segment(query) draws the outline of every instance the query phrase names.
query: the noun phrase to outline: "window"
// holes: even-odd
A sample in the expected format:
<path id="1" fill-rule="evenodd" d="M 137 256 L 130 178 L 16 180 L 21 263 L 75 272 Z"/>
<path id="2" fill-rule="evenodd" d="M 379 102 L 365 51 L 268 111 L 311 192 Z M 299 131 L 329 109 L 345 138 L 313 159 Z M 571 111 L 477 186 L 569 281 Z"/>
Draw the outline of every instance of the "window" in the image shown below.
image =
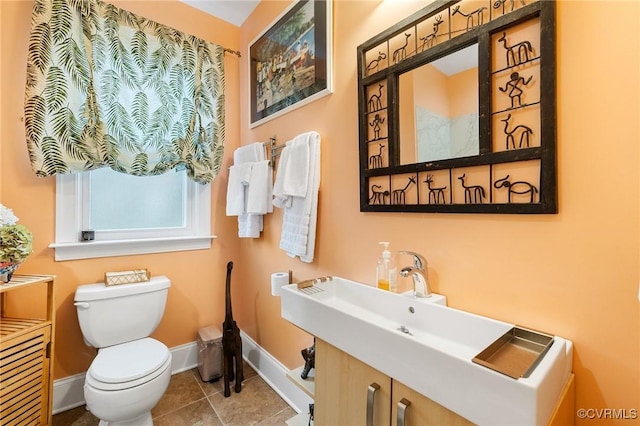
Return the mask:
<path id="1" fill-rule="evenodd" d="M 115 172 L 107 167 L 95 171 L 57 176 L 56 189 L 56 242 L 49 246 L 55 249 L 55 259 L 59 261 L 76 259 L 202 249 L 208 249 L 211 245 L 210 227 L 211 209 L 210 185 L 201 185 L 188 179 L 185 171 L 177 171 L 149 177 L 139 177 Z M 94 230 L 94 241 L 82 241 L 83 230 Z"/>

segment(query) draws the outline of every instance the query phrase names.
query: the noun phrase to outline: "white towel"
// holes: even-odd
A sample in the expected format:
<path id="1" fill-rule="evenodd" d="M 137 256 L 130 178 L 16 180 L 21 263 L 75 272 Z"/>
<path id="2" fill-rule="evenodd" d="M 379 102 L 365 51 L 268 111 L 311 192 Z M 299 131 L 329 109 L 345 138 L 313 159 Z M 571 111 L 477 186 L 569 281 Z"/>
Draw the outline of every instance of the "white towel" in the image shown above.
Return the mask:
<path id="1" fill-rule="evenodd" d="M 240 191 L 236 189 L 238 180 L 242 188 L 242 211 L 238 214 L 238 235 L 242 238 L 259 238 L 260 234 L 263 229 L 263 218 L 261 214 L 252 214 L 248 212 L 247 208 L 250 198 L 254 194 L 249 194 L 252 182 L 253 168 L 256 163 L 260 163 L 266 160 L 264 144 L 260 142 L 256 142 L 248 145 L 237 148 L 234 152 L 234 166 L 240 166 L 237 176 L 233 176 L 233 180 L 230 172 L 229 185 L 227 191 L 227 209 L 229 209 L 229 201 L 230 191 L 233 203 L 230 209 L 233 212 L 239 212 L 238 202 Z M 267 205 L 269 203 L 271 190 L 267 190 L 265 197 Z M 266 211 L 272 208 L 268 205 Z M 273 182 L 271 178 L 268 182 Z"/>
<path id="2" fill-rule="evenodd" d="M 286 145 L 280 152 L 280 158 L 278 163 L 278 167 L 276 175 L 276 178 L 273 189 L 273 205 L 279 208 L 290 206 L 290 197 L 285 193 L 284 188 L 285 172 L 288 166 L 291 150 Z"/>
<path id="3" fill-rule="evenodd" d="M 251 171 L 248 186 L 246 205 L 246 212 L 252 214 L 264 214 L 273 212 L 273 204 L 271 203 L 273 186 L 273 179 L 269 159 L 257 162 L 251 163 Z"/>
<path id="4" fill-rule="evenodd" d="M 320 135 L 314 131 L 310 135 L 310 162 L 311 168 L 309 176 L 309 185 L 308 194 L 305 200 L 305 207 L 309 213 L 309 223 L 307 239 L 307 249 L 305 254 L 299 257 L 303 262 L 310 263 L 314 260 L 317 225 L 317 215 L 320 181 L 321 154 L 320 145 Z"/>
<path id="5" fill-rule="evenodd" d="M 243 214 L 238 217 L 238 236 L 241 238 L 259 238 L 261 233 L 263 229 L 263 215 Z"/>
<path id="6" fill-rule="evenodd" d="M 229 170 L 229 177 L 226 201 L 226 216 L 238 216 L 245 213 L 245 199 L 246 185 L 249 181 L 251 173 L 251 163 L 247 163 L 231 166 Z"/>
<path id="7" fill-rule="evenodd" d="M 306 134 L 297 137 L 288 145 L 289 151 L 289 159 L 286 164 L 285 175 L 283 181 L 283 193 L 289 196 L 304 197 L 307 195 L 309 177 L 310 145 Z"/>
<path id="8" fill-rule="evenodd" d="M 261 161 L 266 159 L 264 145 L 261 141 L 247 145 L 237 148 L 234 152 L 234 165 L 251 162 Z"/>
<path id="9" fill-rule="evenodd" d="M 297 136 L 294 140 L 287 142 L 287 147 L 282 151 L 289 150 L 288 157 L 285 161 L 281 161 L 278 168 L 278 175 L 282 172 L 284 176 L 277 176 L 274 188 L 274 205 L 284 207 L 282 234 L 280 242 L 280 248 L 286 251 L 288 255 L 292 257 L 299 256 L 303 262 L 312 262 L 314 256 L 316 232 L 318 196 L 320 177 L 320 138 L 318 132 L 310 132 Z M 306 145 L 307 159 L 304 163 L 291 165 L 294 155 L 300 157 L 306 150 L 301 150 L 296 153 L 291 148 L 302 144 Z M 306 190 L 303 196 L 290 195 L 287 191 L 296 193 L 304 184 L 306 179 Z M 283 183 L 289 178 L 293 180 L 288 186 Z"/>
<path id="10" fill-rule="evenodd" d="M 298 135 L 298 136 L 292 140 L 287 142 L 285 148 L 282 149 L 273 191 L 274 198 L 273 203 L 276 207 L 283 208 L 291 205 L 291 197 L 306 197 L 308 189 L 309 175 L 310 154 L 309 133 Z"/>

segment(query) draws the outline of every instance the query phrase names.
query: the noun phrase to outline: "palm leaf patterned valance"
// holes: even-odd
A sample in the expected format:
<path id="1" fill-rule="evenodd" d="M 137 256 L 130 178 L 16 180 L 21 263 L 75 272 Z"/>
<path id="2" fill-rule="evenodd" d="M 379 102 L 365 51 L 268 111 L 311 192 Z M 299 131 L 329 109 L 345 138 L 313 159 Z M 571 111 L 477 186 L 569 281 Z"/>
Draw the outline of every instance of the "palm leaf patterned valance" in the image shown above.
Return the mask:
<path id="1" fill-rule="evenodd" d="M 170 28 L 98 0 L 36 0 L 33 9 L 27 66 L 25 113 L 26 138 L 32 168 L 38 176 L 72 173 L 108 166 L 117 171 L 140 176 L 160 174 L 175 168 L 184 168 L 191 179 L 202 184 L 208 183 L 218 174 L 222 159 L 224 135 L 224 48 Z"/>

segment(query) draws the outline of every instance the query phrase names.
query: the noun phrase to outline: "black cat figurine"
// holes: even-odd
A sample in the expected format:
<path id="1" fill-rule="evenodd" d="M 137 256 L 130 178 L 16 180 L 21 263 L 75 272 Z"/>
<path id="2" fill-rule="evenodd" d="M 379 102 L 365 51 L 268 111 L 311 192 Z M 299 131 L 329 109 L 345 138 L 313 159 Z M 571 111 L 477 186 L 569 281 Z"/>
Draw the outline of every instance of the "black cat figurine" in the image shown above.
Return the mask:
<path id="1" fill-rule="evenodd" d="M 222 338 L 223 356 L 224 394 L 225 398 L 231 395 L 230 388 L 230 381 L 235 381 L 235 392 L 240 393 L 242 386 L 242 382 L 244 379 L 243 371 L 242 344 L 239 328 L 233 318 L 232 313 L 231 296 L 230 291 L 231 273 L 233 266 L 233 262 L 228 262 L 227 266 L 226 287 L 226 304 L 225 319 L 222 326 L 223 332 Z"/>

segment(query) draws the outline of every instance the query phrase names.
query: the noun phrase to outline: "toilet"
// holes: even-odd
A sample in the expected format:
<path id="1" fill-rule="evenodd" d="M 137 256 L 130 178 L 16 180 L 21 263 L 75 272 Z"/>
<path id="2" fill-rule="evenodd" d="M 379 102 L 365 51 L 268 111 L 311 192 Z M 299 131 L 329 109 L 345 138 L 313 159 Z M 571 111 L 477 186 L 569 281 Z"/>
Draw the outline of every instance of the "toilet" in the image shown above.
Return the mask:
<path id="1" fill-rule="evenodd" d="M 82 285 L 77 288 L 74 300 L 82 333 L 85 343 L 98 349 L 98 353 L 87 371 L 84 388 L 84 395 L 87 407 L 91 413 L 100 419 L 100 426 L 143 426 L 152 425 L 151 409 L 157 404 L 167 388 L 171 375 L 171 353 L 164 344 L 150 337 L 163 317 L 170 281 L 166 276 L 152 277 L 148 282 L 110 286 L 106 286 L 102 283 Z"/>

